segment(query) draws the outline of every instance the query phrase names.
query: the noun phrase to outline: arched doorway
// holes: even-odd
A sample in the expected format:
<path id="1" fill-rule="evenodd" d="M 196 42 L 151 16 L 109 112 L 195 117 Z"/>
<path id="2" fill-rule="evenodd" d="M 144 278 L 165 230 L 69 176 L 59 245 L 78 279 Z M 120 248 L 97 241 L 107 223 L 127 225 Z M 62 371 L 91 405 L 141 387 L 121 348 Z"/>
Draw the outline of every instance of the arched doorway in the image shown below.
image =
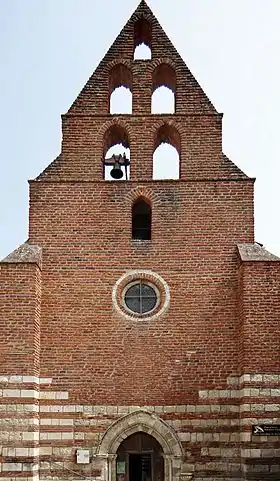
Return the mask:
<path id="1" fill-rule="evenodd" d="M 121 418 L 112 424 L 107 430 L 101 440 L 96 453 L 96 459 L 104 460 L 105 462 L 101 477 L 102 481 L 138 481 L 138 479 L 132 479 L 132 475 L 137 469 L 137 461 L 140 465 L 140 458 L 131 459 L 134 464 L 133 470 L 129 479 L 129 467 L 125 465 L 117 465 L 118 460 L 123 462 L 128 459 L 121 459 L 119 456 L 125 452 L 129 455 L 129 450 L 124 442 L 134 435 L 139 434 L 149 436 L 132 439 L 131 443 L 142 443 L 140 451 L 139 444 L 135 453 L 142 455 L 150 445 L 153 456 L 153 462 L 161 463 L 161 467 L 156 469 L 158 479 L 154 474 L 154 470 L 151 474 L 155 477 L 150 481 L 180 481 L 184 456 L 184 452 L 180 442 L 173 428 L 155 414 L 140 410 L 137 410 Z M 123 475 L 119 479 L 118 475 Z"/>
<path id="2" fill-rule="evenodd" d="M 152 436 L 144 432 L 138 432 L 127 437 L 120 445 L 117 451 L 116 468 L 117 481 L 164 481 L 164 465 L 163 452 L 162 448 L 156 439 Z"/>

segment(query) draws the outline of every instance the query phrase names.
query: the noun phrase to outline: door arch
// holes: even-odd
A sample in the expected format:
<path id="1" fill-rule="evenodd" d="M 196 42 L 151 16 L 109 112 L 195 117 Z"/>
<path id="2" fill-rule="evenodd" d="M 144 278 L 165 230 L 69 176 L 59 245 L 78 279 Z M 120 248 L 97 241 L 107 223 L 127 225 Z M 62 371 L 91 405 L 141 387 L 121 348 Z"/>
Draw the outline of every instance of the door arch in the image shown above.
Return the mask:
<path id="1" fill-rule="evenodd" d="M 116 469 L 116 477 L 117 481 L 164 481 L 164 461 L 162 447 L 154 437 L 149 434 L 140 431 L 131 435 L 124 439 L 117 450 Z"/>
<path id="2" fill-rule="evenodd" d="M 106 459 L 107 463 L 104 470 L 104 481 L 117 481 L 116 465 L 118 453 L 118 449 L 125 439 L 134 434 L 139 432 L 148 434 L 161 446 L 164 467 L 163 468 L 164 474 L 163 481 L 179 481 L 184 457 L 183 449 L 175 431 L 168 424 L 153 413 L 139 410 L 125 416 L 118 420 L 109 427 L 102 438 L 97 450 L 97 456 L 101 458 Z"/>

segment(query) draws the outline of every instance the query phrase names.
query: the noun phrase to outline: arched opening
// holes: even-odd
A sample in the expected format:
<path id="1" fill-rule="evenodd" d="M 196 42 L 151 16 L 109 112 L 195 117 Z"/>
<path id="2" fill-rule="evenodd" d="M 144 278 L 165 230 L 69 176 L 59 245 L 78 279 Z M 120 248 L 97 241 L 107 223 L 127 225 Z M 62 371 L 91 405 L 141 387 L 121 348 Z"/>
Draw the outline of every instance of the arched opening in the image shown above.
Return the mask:
<path id="1" fill-rule="evenodd" d="M 176 72 L 170 65 L 162 63 L 156 68 L 153 73 L 153 90 L 151 111 L 153 114 L 160 113 L 169 113 L 173 114 L 176 110 Z"/>
<path id="2" fill-rule="evenodd" d="M 152 31 L 150 22 L 143 18 L 140 18 L 134 25 L 134 60 L 148 60 L 152 58 L 152 52 L 151 48 L 152 38 Z"/>
<path id="3" fill-rule="evenodd" d="M 109 76 L 109 94 L 110 98 L 109 107 L 109 112 L 112 114 L 132 114 L 132 75 L 130 69 L 126 65 L 122 64 L 118 64 L 111 69 Z"/>
<path id="4" fill-rule="evenodd" d="M 165 124 L 158 129 L 155 140 L 153 160 L 153 180 L 174 179 L 180 179 L 180 161 L 181 147 L 180 136 L 176 128 L 167 124 Z"/>
<path id="5" fill-rule="evenodd" d="M 133 434 L 125 439 L 120 445 L 117 451 L 116 467 L 117 481 L 164 481 L 164 460 L 162 447 L 154 437 L 144 432 L 139 432 Z"/>
<path id="6" fill-rule="evenodd" d="M 130 160 L 130 150 L 128 133 L 124 127 L 118 124 L 114 124 L 106 132 L 104 136 L 103 157 L 103 176 L 104 180 L 128 180 L 130 176 L 130 166 L 124 166 L 124 159 Z M 112 176 L 112 171 L 114 168 L 118 169 L 121 175 L 118 179 Z"/>
<path id="7" fill-rule="evenodd" d="M 117 88 L 112 92 L 110 99 L 110 113 L 113 114 L 131 114 L 132 112 L 132 94 L 128 88 L 122 86 Z"/>
<path id="8" fill-rule="evenodd" d="M 144 198 L 138 198 L 134 203 L 132 207 L 132 239 L 143 240 L 151 240 L 151 208 L 150 204 L 146 202 Z"/>
<path id="9" fill-rule="evenodd" d="M 115 421 L 106 431 L 101 440 L 96 453 L 100 458 L 105 460 L 103 472 L 103 479 L 107 481 L 117 481 L 118 476 L 116 472 L 116 457 L 121 444 L 129 437 L 134 434 L 145 433 L 153 437 L 158 443 L 162 450 L 164 458 L 164 481 L 180 481 L 181 467 L 184 455 L 184 451 L 174 429 L 165 421 L 161 419 L 155 414 L 137 410 Z M 118 481 L 126 481 L 126 477 L 122 474 Z M 172 471 L 176 464 L 176 471 Z"/>
<path id="10" fill-rule="evenodd" d="M 168 87 L 162 86 L 156 89 L 153 93 L 152 98 L 152 114 L 157 114 L 168 113 L 172 114 L 175 113 L 175 98 L 174 94 Z"/>
<path id="11" fill-rule="evenodd" d="M 134 60 L 151 60 L 151 58 L 152 56 L 150 47 L 143 43 L 142 43 L 136 47 L 134 51 Z"/>

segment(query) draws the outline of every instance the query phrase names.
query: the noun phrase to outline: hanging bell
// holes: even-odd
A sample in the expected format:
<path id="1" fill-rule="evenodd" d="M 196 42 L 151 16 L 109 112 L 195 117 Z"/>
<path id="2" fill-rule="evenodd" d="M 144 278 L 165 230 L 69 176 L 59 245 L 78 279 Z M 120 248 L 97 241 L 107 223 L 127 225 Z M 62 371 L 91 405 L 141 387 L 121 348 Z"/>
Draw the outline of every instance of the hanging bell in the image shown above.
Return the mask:
<path id="1" fill-rule="evenodd" d="M 112 169 L 110 172 L 110 174 L 112 178 L 117 180 L 122 178 L 123 176 L 123 171 L 122 171 L 120 163 L 116 160 Z"/>

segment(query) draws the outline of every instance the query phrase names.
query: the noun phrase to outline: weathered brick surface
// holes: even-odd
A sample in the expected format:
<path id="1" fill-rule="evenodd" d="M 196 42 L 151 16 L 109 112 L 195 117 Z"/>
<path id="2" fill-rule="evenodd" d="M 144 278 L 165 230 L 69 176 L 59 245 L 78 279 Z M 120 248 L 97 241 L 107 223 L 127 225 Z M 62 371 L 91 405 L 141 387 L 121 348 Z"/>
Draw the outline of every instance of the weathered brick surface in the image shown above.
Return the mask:
<path id="1" fill-rule="evenodd" d="M 19 263 L 2 262 L 0 266 L 0 355 L 1 375 L 6 374 L 15 374 L 22 373 L 30 375 L 38 375 L 39 371 L 40 341 L 40 312 L 41 290 L 41 271 L 37 264 L 25 263 Z"/>
<path id="2" fill-rule="evenodd" d="M 242 293 L 241 304 L 242 308 L 241 333 L 241 338 L 243 342 L 243 366 L 244 372 L 266 372 L 278 374 L 280 370 L 279 341 L 280 337 L 280 326 L 279 322 L 280 312 L 280 262 L 257 261 L 253 262 L 248 261 L 243 263 L 241 269 L 242 281 Z"/>
<path id="3" fill-rule="evenodd" d="M 279 358 L 280 260 L 254 243 L 253 192 L 254 183 L 222 153 L 222 119 L 193 77 L 143 0 L 67 113 L 62 118 L 62 153 L 30 185 L 30 213 L 29 240 L 0 264 L 0 445 L 0 478 L 7 481 L 20 477 L 22 481 L 41 479 L 78 479 L 82 476 L 100 481 L 116 481 L 116 451 L 123 438 L 140 430 L 152 434 L 162 445 L 165 467 L 164 481 L 214 481 L 268 480 L 279 479 L 280 439 L 251 436 L 251 424 L 279 422 L 280 395 Z M 137 276 L 154 281 L 162 297 L 156 314 L 143 320 L 128 317 L 121 306 L 122 290 L 126 283 Z M 152 159 L 154 151 L 164 141 L 176 147 L 180 160 L 180 180 L 152 181 Z M 131 172 L 130 181 L 109 182 L 103 181 L 103 159 L 109 148 L 118 143 L 130 148 Z M 131 239 L 131 214 L 133 204 L 137 198 L 146 199 L 152 209 L 152 233 L 150 242 Z M 151 115 L 152 92 L 160 85 L 168 86 L 175 94 L 176 111 L 174 115 Z M 121 84 L 133 93 L 133 115 L 109 115 L 110 94 Z M 134 47 L 144 42 L 152 48 L 152 60 L 133 61 Z M 90 465 L 76 465 L 76 451 L 79 446 L 90 450 Z"/>
<path id="4" fill-rule="evenodd" d="M 235 370 L 238 363 L 238 341 L 236 326 L 237 281 L 236 260 L 236 241 L 252 241 L 252 197 L 252 183 L 247 181 L 215 182 L 158 182 L 143 183 L 140 191 L 148 193 L 152 203 L 152 241 L 143 244 L 131 240 L 131 192 L 139 187 L 139 183 L 31 183 L 30 240 L 43 246 L 44 281 L 42 297 L 41 331 L 42 335 L 41 373 L 44 377 L 50 374 L 60 379 L 59 383 L 72 390 L 78 401 L 85 399 L 91 402 L 117 404 L 131 402 L 137 404 L 179 404 L 197 398 L 197 388 L 215 383 L 222 387 L 230 373 Z M 157 322 L 133 324 L 121 318 L 114 312 L 111 299 L 112 288 L 120 276 L 129 269 L 142 269 L 157 271 L 169 285 L 171 292 L 170 310 Z M 188 350 L 195 351 L 190 360 L 186 354 Z"/>

